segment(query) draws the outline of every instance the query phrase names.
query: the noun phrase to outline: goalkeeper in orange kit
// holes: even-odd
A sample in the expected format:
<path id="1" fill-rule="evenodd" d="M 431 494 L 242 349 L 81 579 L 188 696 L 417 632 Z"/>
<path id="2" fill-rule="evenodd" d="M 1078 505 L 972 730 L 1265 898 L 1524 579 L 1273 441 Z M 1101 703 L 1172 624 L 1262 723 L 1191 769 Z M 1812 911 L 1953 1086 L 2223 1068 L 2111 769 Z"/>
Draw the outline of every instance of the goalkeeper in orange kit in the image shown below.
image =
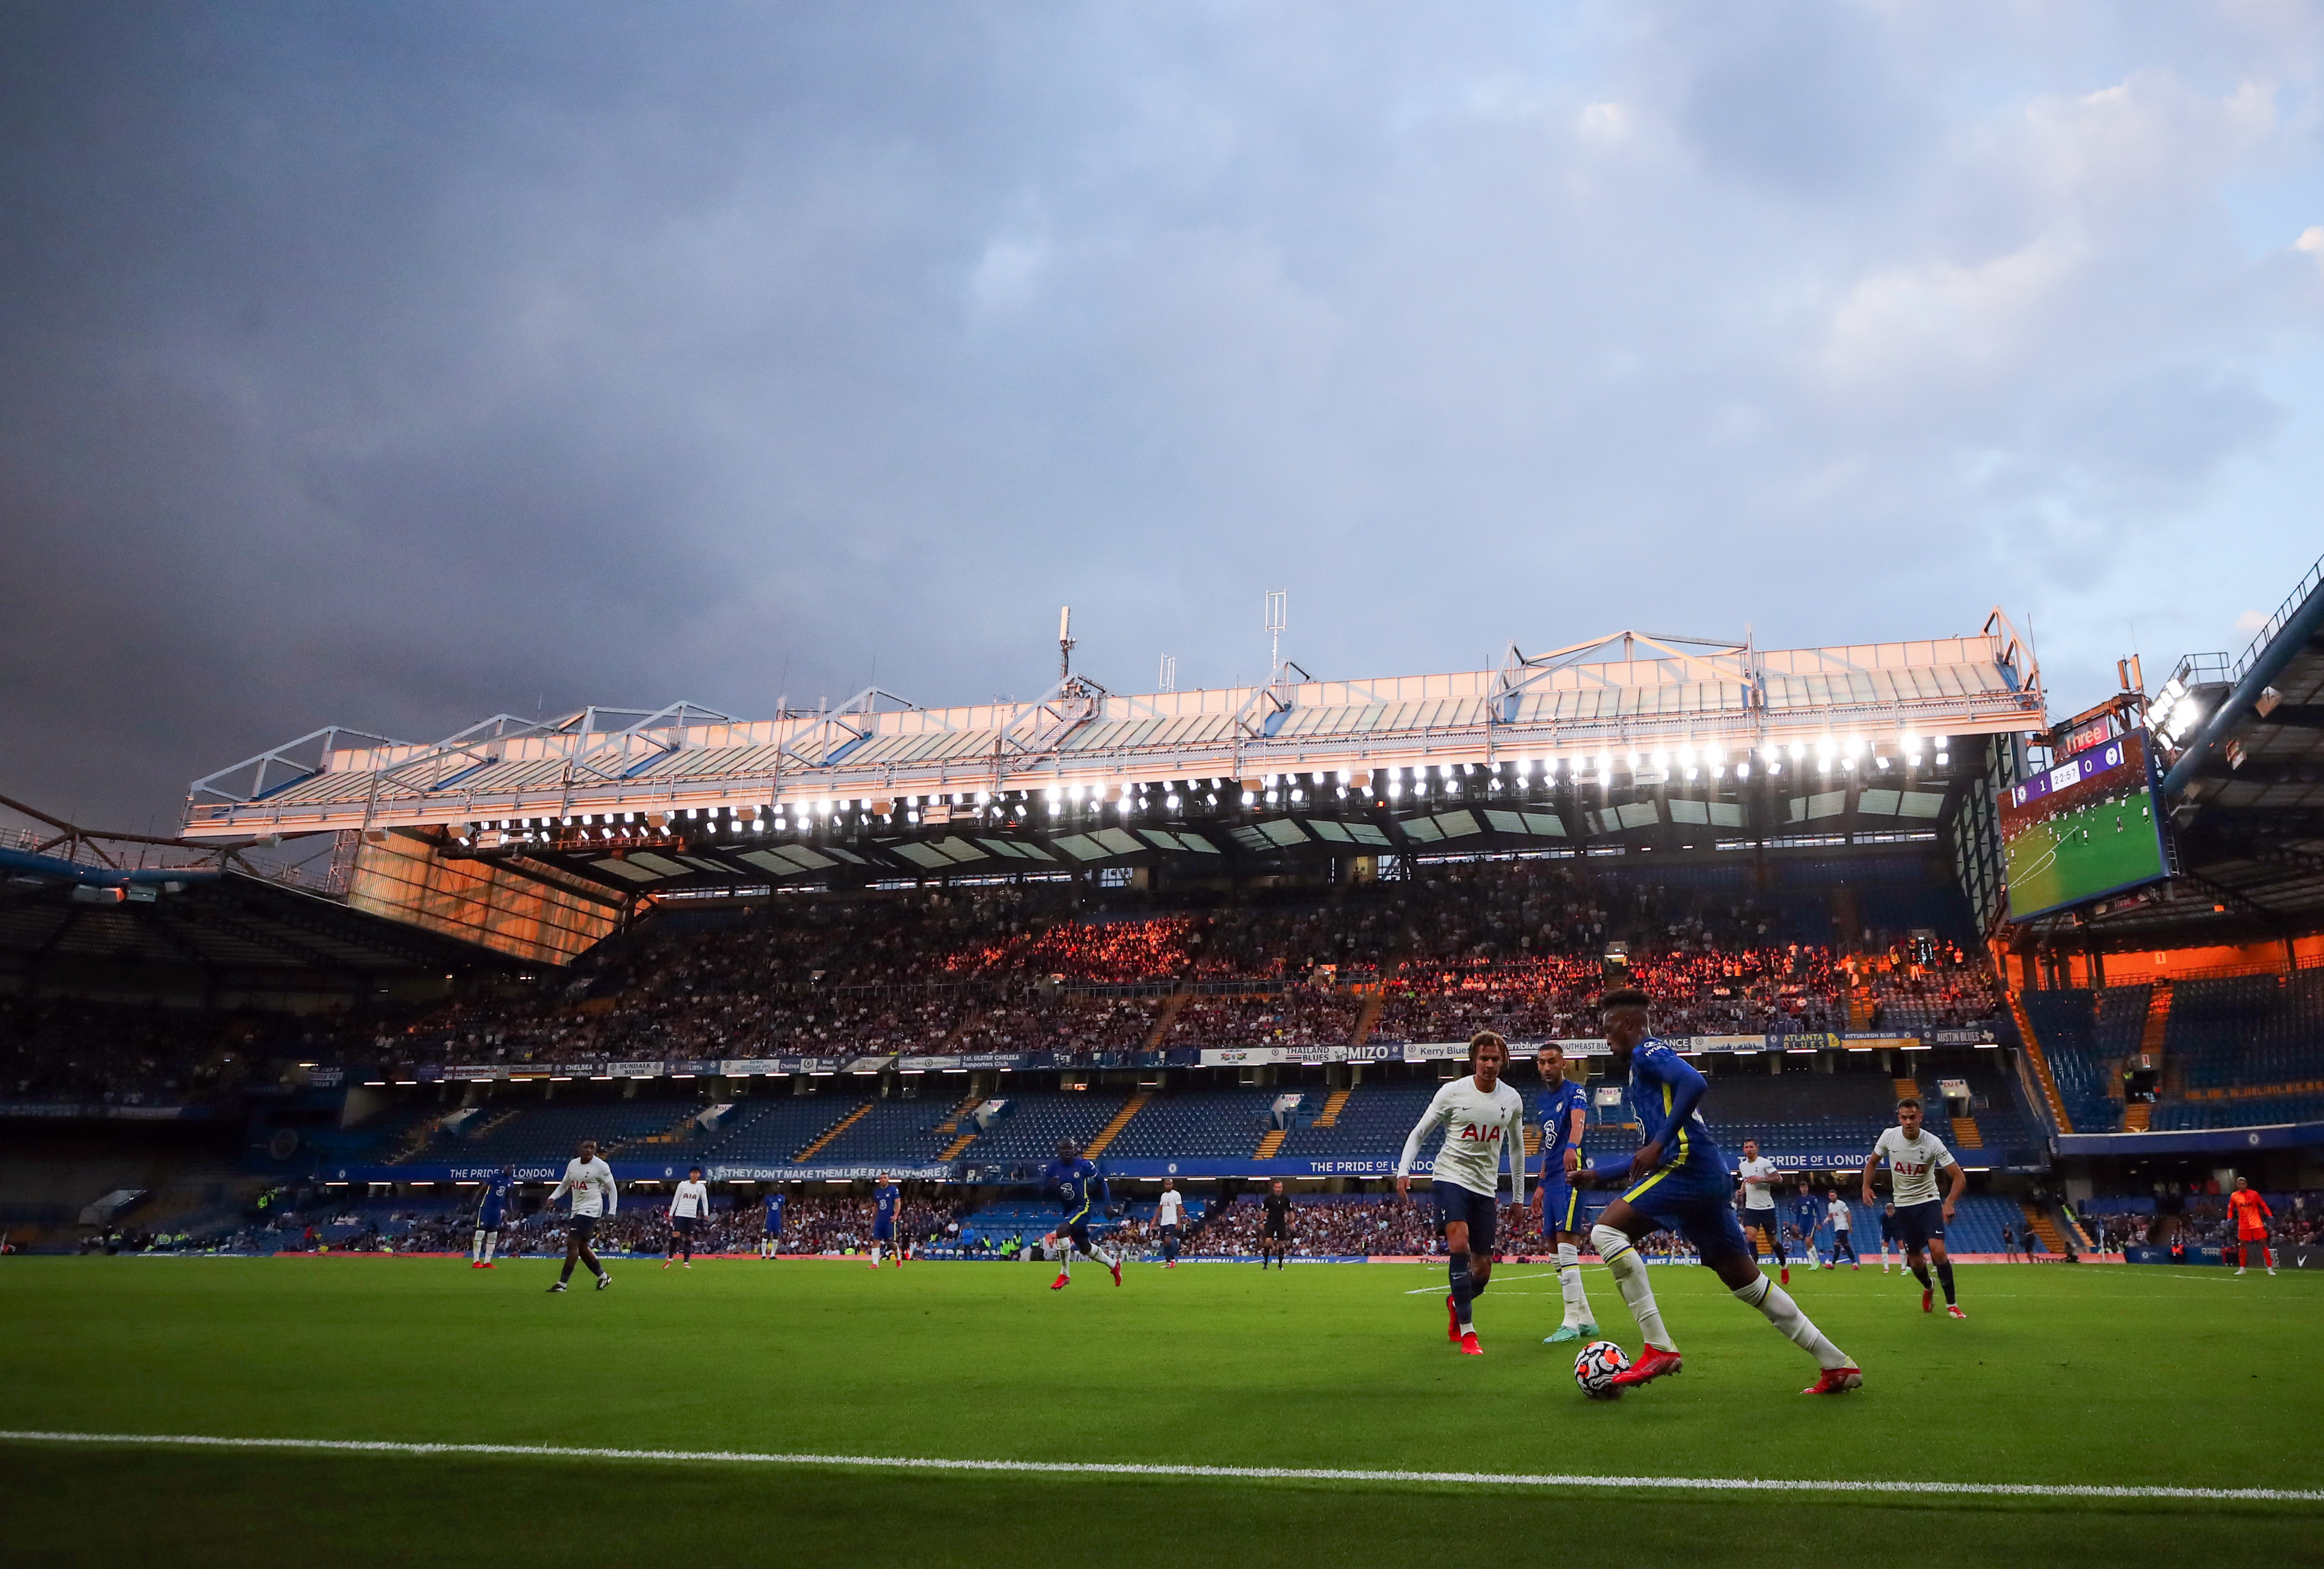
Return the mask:
<path id="1" fill-rule="evenodd" d="M 2240 1252 L 2236 1275 L 2240 1276 L 2246 1273 L 2255 1244 L 2259 1251 L 2268 1275 L 2275 1275 L 2271 1249 L 2267 1245 L 2272 1210 L 2262 1195 L 2249 1187 L 2246 1178 L 2239 1176 L 2234 1179 L 2234 1189 L 2229 1199 L 2229 1210 L 2236 1223 Z"/>

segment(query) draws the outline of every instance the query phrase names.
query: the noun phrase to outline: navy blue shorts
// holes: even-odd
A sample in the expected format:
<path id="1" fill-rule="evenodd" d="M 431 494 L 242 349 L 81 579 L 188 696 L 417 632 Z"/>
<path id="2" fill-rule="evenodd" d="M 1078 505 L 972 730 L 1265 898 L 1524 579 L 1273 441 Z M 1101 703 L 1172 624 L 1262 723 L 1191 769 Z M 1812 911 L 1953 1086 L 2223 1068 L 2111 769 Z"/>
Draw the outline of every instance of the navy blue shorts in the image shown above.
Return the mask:
<path id="1" fill-rule="evenodd" d="M 690 1238 L 696 1233 L 701 1223 L 697 1217 L 684 1216 L 672 1218 L 671 1223 L 673 1231 L 679 1236 Z"/>
<path id="2" fill-rule="evenodd" d="M 1726 1256 L 1754 1257 L 1733 1204 L 1731 1181 L 1724 1171 L 1699 1174 L 1685 1167 L 1665 1168 L 1628 1188 L 1620 1196 L 1634 1208 L 1655 1221 L 1662 1229 L 1675 1232 L 1692 1244 L 1705 1262 Z"/>
<path id="3" fill-rule="evenodd" d="M 1900 1239 L 1906 1249 L 1916 1251 L 1925 1249 L 1930 1241 L 1943 1240 L 1945 1233 L 1942 1200 L 1931 1200 L 1919 1204 L 1896 1205 L 1896 1227 Z"/>
<path id="4" fill-rule="evenodd" d="M 1578 1233 L 1582 1230 L 1586 1217 L 1581 1203 L 1581 1194 L 1561 1177 L 1547 1180 L 1541 1185 L 1543 1230 L 1545 1233 L 1557 1232 Z"/>
<path id="5" fill-rule="evenodd" d="M 1433 1184 L 1441 1234 L 1453 1223 L 1465 1223 L 1468 1228 L 1469 1251 L 1489 1253 L 1494 1241 L 1498 1218 L 1497 1198 L 1475 1193 L 1450 1181 L 1439 1180 Z"/>
<path id="6" fill-rule="evenodd" d="M 875 1220 L 872 1227 L 872 1237 L 876 1241 L 892 1241 L 894 1238 L 895 1224 L 892 1220 L 883 1221 Z"/>
<path id="7" fill-rule="evenodd" d="M 489 1209 L 480 1213 L 477 1223 L 477 1228 L 489 1232 L 503 1229 L 503 1213 L 496 1209 Z"/>
<path id="8" fill-rule="evenodd" d="M 582 1246 L 586 1247 L 592 1240 L 598 1223 L 598 1217 L 593 1215 L 577 1214 L 569 1216 L 567 1223 L 568 1237 L 578 1241 Z"/>
<path id="9" fill-rule="evenodd" d="M 1092 1246 L 1087 1211 L 1085 1210 L 1065 1220 L 1058 1229 L 1058 1233 L 1078 1248 L 1087 1250 Z"/>
<path id="10" fill-rule="evenodd" d="M 764 1235 L 770 1239 L 779 1239 L 781 1235 L 781 1226 L 778 1223 L 769 1223 L 764 1226 Z"/>

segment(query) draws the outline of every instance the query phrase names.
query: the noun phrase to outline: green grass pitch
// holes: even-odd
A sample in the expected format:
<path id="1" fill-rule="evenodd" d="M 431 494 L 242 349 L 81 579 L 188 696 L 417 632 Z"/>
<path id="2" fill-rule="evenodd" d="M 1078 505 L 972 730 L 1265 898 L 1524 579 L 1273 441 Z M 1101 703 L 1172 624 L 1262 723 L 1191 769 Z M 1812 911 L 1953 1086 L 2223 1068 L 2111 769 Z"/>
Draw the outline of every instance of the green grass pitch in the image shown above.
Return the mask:
<path id="1" fill-rule="evenodd" d="M 1812 1364 L 1697 1268 L 1654 1270 L 1687 1371 L 1615 1403 L 1586 1402 L 1572 1386 L 1570 1350 L 1540 1343 L 1557 1321 L 1555 1283 L 1542 1268 L 1505 1264 L 1477 1312 L 1487 1356 L 1462 1359 L 1443 1343 L 1441 1269 L 1423 1266 L 1138 1267 L 1120 1289 L 1087 1265 L 1057 1294 L 1042 1266 L 707 1260 L 689 1273 L 617 1260 L 613 1290 L 547 1296 L 552 1266 L 524 1260 L 484 1274 L 450 1260 L 6 1260 L 0 1270 L 0 1428 L 975 1458 L 1582 1474 L 2317 1489 L 2324 1481 L 2324 1280 L 2190 1269 L 1962 1266 L 1965 1324 L 1919 1312 L 1917 1289 L 1872 1270 L 1795 1276 L 1794 1297 L 1867 1370 L 1867 1389 L 1841 1398 L 1803 1398 Z M 1559 1563 L 1862 1563 L 1891 1551 L 1935 1565 L 2313 1561 L 2324 1546 L 2324 1504 L 2175 1500 L 1643 1493 L 1404 1483 L 944 1473 L 650 1461 L 129 1449 L 7 1441 L 0 1486 L 0 1560 L 24 1564 L 1422 1564 L 1516 1553 Z M 1589 1272 L 1593 1302 L 1613 1339 L 1638 1343 L 1604 1273 Z"/>

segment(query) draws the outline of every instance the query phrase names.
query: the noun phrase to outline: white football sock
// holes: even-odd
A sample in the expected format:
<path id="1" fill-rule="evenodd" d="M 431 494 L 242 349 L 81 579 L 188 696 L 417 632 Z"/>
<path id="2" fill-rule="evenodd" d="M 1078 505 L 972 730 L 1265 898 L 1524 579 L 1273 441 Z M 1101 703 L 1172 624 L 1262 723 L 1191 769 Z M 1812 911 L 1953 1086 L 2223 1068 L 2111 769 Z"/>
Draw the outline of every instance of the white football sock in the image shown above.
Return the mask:
<path id="1" fill-rule="evenodd" d="M 872 1244 L 871 1262 L 872 1267 L 876 1269 L 881 1261 L 881 1244 L 876 1242 Z"/>
<path id="2" fill-rule="evenodd" d="M 1617 1288 L 1637 1324 L 1646 1344 L 1665 1352 L 1675 1352 L 1677 1349 L 1667 1334 L 1648 1278 L 1647 1267 L 1629 1239 L 1616 1229 L 1600 1224 L 1593 1227 L 1591 1236 L 1598 1251 L 1614 1275 Z"/>
<path id="3" fill-rule="evenodd" d="M 481 1228 L 474 1232 L 472 1242 L 472 1262 L 480 1261 L 483 1256 L 484 1232 Z"/>
<path id="4" fill-rule="evenodd" d="M 1577 1327 L 1593 1321 L 1580 1272 L 1578 1247 L 1572 1243 L 1562 1243 L 1557 1246 L 1556 1271 L 1564 1302 L 1564 1327 Z"/>
<path id="5" fill-rule="evenodd" d="M 1754 1285 L 1731 1292 L 1736 1298 L 1757 1308 L 1779 1332 L 1814 1356 L 1821 1368 L 1831 1369 L 1854 1365 L 1800 1310 L 1785 1291 L 1765 1275 Z"/>
<path id="6" fill-rule="evenodd" d="M 499 1232 L 495 1231 L 485 1233 L 483 1252 L 484 1262 L 493 1261 L 497 1244 Z"/>

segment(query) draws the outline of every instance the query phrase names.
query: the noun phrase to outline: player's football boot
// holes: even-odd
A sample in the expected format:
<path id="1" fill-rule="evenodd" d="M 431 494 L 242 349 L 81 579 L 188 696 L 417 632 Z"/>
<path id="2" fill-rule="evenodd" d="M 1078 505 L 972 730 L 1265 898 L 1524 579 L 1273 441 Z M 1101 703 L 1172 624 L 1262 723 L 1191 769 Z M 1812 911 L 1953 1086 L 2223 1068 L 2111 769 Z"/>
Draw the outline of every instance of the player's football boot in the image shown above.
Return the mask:
<path id="1" fill-rule="evenodd" d="M 1932 1288 L 1924 1288 L 1922 1293 L 1922 1306 L 1924 1313 L 1932 1312 L 1933 1294 Z"/>
<path id="2" fill-rule="evenodd" d="M 596 1278 L 595 1284 L 595 1289 L 602 1291 L 609 1288 L 611 1283 L 610 1272 L 600 1272 Z"/>
<path id="3" fill-rule="evenodd" d="M 1061 1271 L 1052 1283 L 1051 1289 L 1056 1290 L 1062 1289 L 1069 1284 L 1070 1275 Z"/>
<path id="4" fill-rule="evenodd" d="M 1815 1395 L 1836 1394 L 1860 1388 L 1862 1380 L 1860 1371 L 1852 1366 L 1822 1370 L 1817 1381 L 1803 1390 L 1803 1394 Z"/>
<path id="5" fill-rule="evenodd" d="M 1483 1354 L 1477 1335 L 1472 1331 L 1460 1337 L 1459 1348 L 1462 1355 L 1480 1356 Z"/>
<path id="6" fill-rule="evenodd" d="M 1544 1343 L 1563 1343 L 1582 1339 L 1584 1332 L 1579 1326 L 1566 1325 L 1560 1328 L 1545 1338 Z"/>
<path id="7" fill-rule="evenodd" d="M 1648 1346 L 1643 1348 L 1638 1357 L 1630 1366 L 1617 1373 L 1609 1381 L 1609 1388 L 1626 1388 L 1646 1384 L 1656 1378 L 1683 1371 L 1683 1359 L 1679 1353 Z"/>
<path id="8" fill-rule="evenodd" d="M 1787 1286 L 1790 1280 L 1790 1270 L 1787 1263 L 1780 1267 L 1780 1284 Z"/>
<path id="9" fill-rule="evenodd" d="M 1461 1338 L 1460 1320 L 1456 1302 L 1452 1295 L 1449 1293 L 1444 1300 L 1448 1314 L 1448 1341 L 1457 1343 Z"/>
<path id="10" fill-rule="evenodd" d="M 568 1288 L 566 1283 L 560 1280 L 551 1285 L 548 1289 L 549 1294 L 565 1293 Z"/>
<path id="11" fill-rule="evenodd" d="M 1117 1259 L 1109 1265 L 1113 1282 L 1118 1288 L 1121 1283 L 1120 1261 Z"/>
<path id="12" fill-rule="evenodd" d="M 1965 1320 L 1968 1316 L 1963 1309 L 1957 1304 L 1948 1304 L 1947 1314 L 1950 1318 Z"/>

